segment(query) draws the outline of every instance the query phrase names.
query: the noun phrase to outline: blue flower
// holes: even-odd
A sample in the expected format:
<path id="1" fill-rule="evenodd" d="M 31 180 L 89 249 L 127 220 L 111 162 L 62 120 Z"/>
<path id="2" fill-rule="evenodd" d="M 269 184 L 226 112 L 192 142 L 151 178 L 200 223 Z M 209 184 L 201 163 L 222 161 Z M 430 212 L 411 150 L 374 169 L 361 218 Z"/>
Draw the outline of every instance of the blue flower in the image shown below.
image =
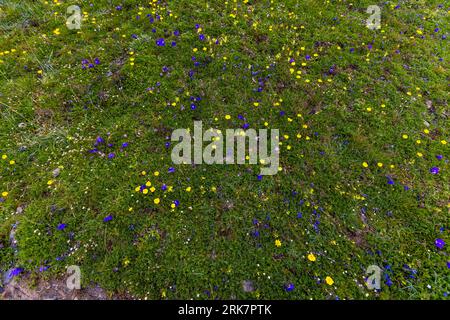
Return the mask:
<path id="1" fill-rule="evenodd" d="M 439 249 L 443 249 L 445 245 L 445 241 L 443 239 L 439 238 L 435 240 L 435 246 Z"/>
<path id="2" fill-rule="evenodd" d="M 164 38 L 160 38 L 156 40 L 157 47 L 158 46 L 165 46 L 165 42 Z"/>
<path id="3" fill-rule="evenodd" d="M 290 292 L 294 290 L 295 288 L 294 284 L 290 283 L 286 285 L 285 286 L 285 290 L 288 292 Z"/>
<path id="4" fill-rule="evenodd" d="M 62 223 L 58 225 L 57 228 L 57 229 L 62 231 L 63 230 L 65 229 L 67 225 L 63 223 Z"/>
<path id="5" fill-rule="evenodd" d="M 430 169 L 430 173 L 433 174 L 438 174 L 440 169 L 437 167 L 433 167 Z"/>
<path id="6" fill-rule="evenodd" d="M 12 269 L 8 275 L 8 278 L 12 278 L 19 275 L 19 274 L 23 272 L 23 269 L 21 268 L 14 268 L 13 271 Z"/>
<path id="7" fill-rule="evenodd" d="M 110 215 L 106 216 L 103 220 L 104 222 L 108 222 L 112 220 L 113 219 L 112 215 Z"/>

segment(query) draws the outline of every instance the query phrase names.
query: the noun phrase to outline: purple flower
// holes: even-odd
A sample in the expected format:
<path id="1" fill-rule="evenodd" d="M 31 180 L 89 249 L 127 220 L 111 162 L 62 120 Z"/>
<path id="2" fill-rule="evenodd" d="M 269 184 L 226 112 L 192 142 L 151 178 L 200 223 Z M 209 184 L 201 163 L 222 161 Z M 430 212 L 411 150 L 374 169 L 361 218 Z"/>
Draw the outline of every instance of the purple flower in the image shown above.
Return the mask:
<path id="1" fill-rule="evenodd" d="M 443 249 L 445 245 L 445 241 L 442 239 L 439 238 L 435 240 L 435 246 L 439 249 Z"/>
<path id="2" fill-rule="evenodd" d="M 100 64 L 100 60 L 97 58 L 95 58 L 94 61 L 95 64 L 98 65 Z"/>
<path id="3" fill-rule="evenodd" d="M 177 45 L 175 41 L 172 41 L 171 44 L 172 47 L 175 47 Z"/>
<path id="4" fill-rule="evenodd" d="M 205 41 L 205 36 L 202 34 L 199 35 L 199 40 L 203 41 L 204 39 Z"/>
<path id="5" fill-rule="evenodd" d="M 125 148 L 129 146 L 129 144 L 130 143 L 126 142 L 122 144 L 122 148 Z"/>
<path id="6" fill-rule="evenodd" d="M 439 168 L 437 167 L 433 167 L 430 169 L 430 173 L 433 174 L 438 174 L 439 172 Z"/>
<path id="7" fill-rule="evenodd" d="M 180 203 L 178 200 L 174 200 L 173 203 L 174 203 L 176 207 L 178 207 Z"/>
<path id="8" fill-rule="evenodd" d="M 158 46 L 165 46 L 165 42 L 164 38 L 160 38 L 156 40 L 157 47 Z"/>
<path id="9" fill-rule="evenodd" d="M 41 266 L 39 269 L 40 272 L 43 272 L 49 269 L 51 267 L 47 266 Z"/>
<path id="10" fill-rule="evenodd" d="M 306 55 L 305 58 L 306 60 L 310 60 L 311 58 L 311 56 L 310 55 Z"/>
<path id="11" fill-rule="evenodd" d="M 104 222 L 108 222 L 112 220 L 113 219 L 112 215 L 110 215 L 106 216 L 103 220 Z"/>
<path id="12" fill-rule="evenodd" d="M 180 34 L 181 33 L 177 30 L 176 29 L 173 33 L 175 36 L 179 36 Z"/>
<path id="13" fill-rule="evenodd" d="M 120 11 L 121 9 L 122 11 L 122 7 L 123 6 L 120 5 L 116 6 L 116 10 Z"/>
<path id="14" fill-rule="evenodd" d="M 63 230 L 65 229 L 67 225 L 63 223 L 62 223 L 58 225 L 57 228 L 57 229 L 62 231 Z"/>
<path id="15" fill-rule="evenodd" d="M 108 159 L 113 159 L 115 157 L 115 153 L 109 153 L 108 155 Z"/>
<path id="16" fill-rule="evenodd" d="M 447 261 L 447 266 L 450 270 L 450 261 Z"/>
<path id="17" fill-rule="evenodd" d="M 168 172 L 169 173 L 174 173 L 175 172 L 175 168 L 173 167 L 169 167 Z"/>
<path id="18" fill-rule="evenodd" d="M 443 156 L 442 155 L 438 155 L 435 157 L 439 160 L 442 160 L 443 158 Z"/>

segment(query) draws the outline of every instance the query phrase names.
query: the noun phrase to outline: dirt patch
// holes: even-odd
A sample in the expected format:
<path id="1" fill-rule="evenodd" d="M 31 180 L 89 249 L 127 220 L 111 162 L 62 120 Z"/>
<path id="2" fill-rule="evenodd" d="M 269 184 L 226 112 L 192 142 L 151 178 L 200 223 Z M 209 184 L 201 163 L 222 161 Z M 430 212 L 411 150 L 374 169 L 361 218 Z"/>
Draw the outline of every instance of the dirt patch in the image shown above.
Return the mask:
<path id="1" fill-rule="evenodd" d="M 0 295 L 0 300 L 95 300 L 118 299 L 117 297 L 109 297 L 105 290 L 97 286 L 95 287 L 83 288 L 79 290 L 70 290 L 67 286 L 65 281 L 61 280 L 52 280 L 48 281 L 40 280 L 36 283 L 31 284 L 31 281 L 25 278 L 15 279 L 9 283 L 4 287 L 4 291 Z"/>

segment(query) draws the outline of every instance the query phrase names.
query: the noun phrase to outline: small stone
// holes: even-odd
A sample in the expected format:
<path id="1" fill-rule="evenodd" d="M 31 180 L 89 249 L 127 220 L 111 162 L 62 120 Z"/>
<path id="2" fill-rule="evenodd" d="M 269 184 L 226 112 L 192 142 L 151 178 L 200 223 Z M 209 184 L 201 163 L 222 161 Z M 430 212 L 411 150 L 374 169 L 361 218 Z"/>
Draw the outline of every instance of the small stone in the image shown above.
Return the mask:
<path id="1" fill-rule="evenodd" d="M 61 172 L 60 168 L 56 168 L 52 173 L 54 178 L 58 177 L 60 174 L 60 170 Z"/>
<path id="2" fill-rule="evenodd" d="M 249 280 L 244 280 L 242 283 L 243 287 L 243 291 L 246 292 L 254 292 L 255 290 L 253 282 Z"/>

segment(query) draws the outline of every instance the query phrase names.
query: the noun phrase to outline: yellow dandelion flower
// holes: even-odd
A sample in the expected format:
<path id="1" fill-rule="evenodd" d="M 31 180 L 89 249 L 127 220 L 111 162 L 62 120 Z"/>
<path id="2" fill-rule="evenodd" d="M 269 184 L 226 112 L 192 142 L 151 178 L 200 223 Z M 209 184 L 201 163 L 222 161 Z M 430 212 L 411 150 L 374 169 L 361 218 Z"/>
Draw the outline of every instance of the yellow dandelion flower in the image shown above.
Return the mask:
<path id="1" fill-rule="evenodd" d="M 334 284 L 334 280 L 329 276 L 327 276 L 325 280 L 327 284 L 331 286 L 332 285 Z"/>
<path id="2" fill-rule="evenodd" d="M 275 239 L 275 245 L 276 247 L 280 247 L 282 245 L 281 241 L 277 239 L 276 241 Z"/>
<path id="3" fill-rule="evenodd" d="M 313 253 L 309 253 L 307 257 L 309 261 L 313 262 L 316 261 L 316 257 Z"/>

